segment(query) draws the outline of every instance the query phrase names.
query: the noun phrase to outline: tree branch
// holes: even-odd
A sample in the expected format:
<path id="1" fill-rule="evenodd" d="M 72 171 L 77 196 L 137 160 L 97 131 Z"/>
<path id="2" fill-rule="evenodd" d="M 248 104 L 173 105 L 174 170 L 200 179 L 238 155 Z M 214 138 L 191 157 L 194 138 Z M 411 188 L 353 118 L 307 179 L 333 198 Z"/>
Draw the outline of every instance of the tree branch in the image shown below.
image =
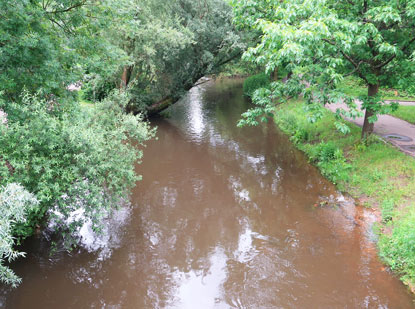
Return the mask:
<path id="1" fill-rule="evenodd" d="M 356 68 L 355 66 L 355 69 L 343 76 L 345 77 L 349 76 L 355 73 L 360 69 L 360 65 L 365 61 L 361 60 L 358 64 Z"/>
<path id="2" fill-rule="evenodd" d="M 395 54 L 393 55 L 387 60 L 383 63 L 380 64 L 374 67 L 377 69 L 379 69 L 385 66 L 391 62 L 394 58 L 396 58 L 397 55 Z M 407 45 L 404 46 L 401 50 L 403 53 L 414 41 L 415 43 L 415 37 L 409 41 Z"/>
<path id="3" fill-rule="evenodd" d="M 336 44 L 333 42 L 327 39 L 323 38 L 322 40 L 330 44 L 331 45 L 336 47 L 346 60 L 347 59 L 355 68 L 355 69 L 353 73 L 359 71 L 360 67 L 360 65 L 363 60 L 359 62 L 359 64 L 351 57 L 338 48 Z M 369 83 L 367 79 L 359 72 L 359 77 L 366 81 L 365 82 Z"/>
<path id="4" fill-rule="evenodd" d="M 46 13 L 51 14 L 55 14 L 64 13 L 70 11 L 74 9 L 82 6 L 85 5 L 87 0 L 83 0 L 79 2 L 78 2 L 67 8 L 59 10 L 50 11 L 46 11 Z"/>

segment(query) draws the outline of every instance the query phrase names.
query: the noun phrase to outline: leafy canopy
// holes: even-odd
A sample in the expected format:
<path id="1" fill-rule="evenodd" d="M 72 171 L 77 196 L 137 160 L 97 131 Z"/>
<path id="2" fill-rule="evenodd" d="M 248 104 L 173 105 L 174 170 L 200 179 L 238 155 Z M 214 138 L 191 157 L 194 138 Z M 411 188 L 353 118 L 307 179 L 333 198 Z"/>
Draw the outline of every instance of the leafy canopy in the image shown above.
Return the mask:
<path id="1" fill-rule="evenodd" d="M 233 14 L 232 9 L 226 1 L 220 0 L 204 0 L 200 1 L 182 0 L 165 1 L 161 0 L 118 0 L 113 7 L 115 19 L 111 26 L 102 33 L 113 44 L 123 50 L 128 57 L 127 63 L 115 70 L 108 78 L 102 79 L 102 75 L 91 75 L 88 85 L 88 99 L 99 99 L 105 96 L 106 90 L 123 85 L 131 95 L 131 110 L 136 111 L 146 110 L 151 105 L 166 98 L 177 99 L 200 78 L 205 75 L 217 71 L 220 66 L 239 56 L 246 45 L 232 23 Z M 108 80 L 112 81 L 104 87 L 103 86 Z M 104 95 L 99 94 L 104 91 Z"/>
<path id="2" fill-rule="evenodd" d="M 112 70 L 125 60 L 122 50 L 108 41 L 104 36 L 100 35 L 101 31 L 109 26 L 113 12 L 110 6 L 117 1 L 107 0 L 103 1 L 87 0 L 55 0 L 51 1 L 33 0 L 1 0 L 0 5 L 0 90 L 7 99 L 17 101 L 22 93 L 23 89 L 33 94 L 41 90 L 43 94 L 48 95 L 53 94 L 63 96 L 68 85 L 82 80 L 86 71 L 103 74 Z"/>
<path id="3" fill-rule="evenodd" d="M 243 0 L 233 2 L 236 23 L 241 26 L 257 29 L 262 32 L 261 42 L 245 54 L 245 58 L 266 67 L 267 73 L 281 67 L 302 77 L 296 81 L 304 85 L 300 89 L 309 103 L 334 103 L 343 98 L 349 106 L 349 112 L 339 110 L 338 115 L 356 116 L 356 107 L 353 100 L 337 90 L 336 86 L 345 76 L 353 75 L 361 79 L 368 86 L 368 95 L 360 98 L 366 111 L 366 118 L 372 123 L 377 120 L 377 115 L 388 112 L 390 107 L 385 105 L 377 95 L 380 86 L 393 84 L 406 85 L 414 81 L 415 66 L 414 62 L 415 52 L 415 1 L 385 1 L 363 0 L 343 1 L 317 0 L 263 1 Z M 275 85 L 277 97 L 290 91 L 290 85 Z M 322 104 L 309 108 L 318 112 Z M 252 118 L 248 112 L 244 118 Z"/>

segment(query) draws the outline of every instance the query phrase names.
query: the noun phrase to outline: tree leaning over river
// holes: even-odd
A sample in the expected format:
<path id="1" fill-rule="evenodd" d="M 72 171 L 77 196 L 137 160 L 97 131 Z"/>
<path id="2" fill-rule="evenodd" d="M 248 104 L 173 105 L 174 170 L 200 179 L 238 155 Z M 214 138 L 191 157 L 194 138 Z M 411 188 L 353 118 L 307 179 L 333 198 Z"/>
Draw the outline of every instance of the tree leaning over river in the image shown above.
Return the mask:
<path id="1" fill-rule="evenodd" d="M 103 36 L 107 37 L 113 44 L 123 50 L 127 56 L 125 64 L 116 70 L 110 73 L 107 79 L 103 80 L 101 75 L 92 76 L 89 85 L 93 88 L 91 92 L 98 92 L 109 88 L 120 87 L 131 93 L 129 111 L 135 112 L 146 111 L 151 114 L 159 112 L 174 102 L 193 86 L 196 81 L 207 74 L 218 72 L 219 67 L 235 59 L 239 58 L 246 46 L 245 41 L 232 23 L 233 14 L 231 6 L 222 0 L 206 0 L 202 1 L 176 0 L 167 1 L 157 0 L 138 1 L 134 0 L 119 0 L 125 4 L 116 6 L 116 18 L 108 30 L 103 32 Z M 106 80 L 113 80 L 109 85 Z"/>

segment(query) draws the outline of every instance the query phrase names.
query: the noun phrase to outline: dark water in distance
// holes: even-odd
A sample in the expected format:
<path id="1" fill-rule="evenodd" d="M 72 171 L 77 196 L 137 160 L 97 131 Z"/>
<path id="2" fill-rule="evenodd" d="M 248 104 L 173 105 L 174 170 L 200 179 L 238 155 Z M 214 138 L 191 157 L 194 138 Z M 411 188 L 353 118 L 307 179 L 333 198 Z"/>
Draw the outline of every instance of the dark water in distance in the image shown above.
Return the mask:
<path id="1" fill-rule="evenodd" d="M 135 188 L 132 198 L 132 209 L 121 210 L 109 225 L 110 237 L 101 239 L 104 248 L 94 254 L 82 249 L 72 253 L 59 252 L 50 257 L 46 241 L 39 239 L 30 240 L 26 247 L 29 256 L 12 265 L 23 280 L 22 286 L 12 291 L 4 287 L 0 291 L 0 305 L 10 308 L 281 308 L 414 308 L 413 298 L 399 280 L 387 272 L 377 258 L 374 246 L 368 241 L 366 228 L 357 218 L 371 216 L 364 210 L 353 206 L 308 163 L 306 159 L 272 123 L 254 128 L 237 128 L 235 124 L 249 104 L 243 99 L 240 79 L 207 83 L 192 89 L 184 99 L 170 109 L 171 117 L 166 120 L 156 120 L 158 140 L 150 142 L 145 150 L 143 164 L 136 167 L 144 179 Z M 315 205 L 327 199 L 336 200 L 337 207 L 320 207 Z"/>

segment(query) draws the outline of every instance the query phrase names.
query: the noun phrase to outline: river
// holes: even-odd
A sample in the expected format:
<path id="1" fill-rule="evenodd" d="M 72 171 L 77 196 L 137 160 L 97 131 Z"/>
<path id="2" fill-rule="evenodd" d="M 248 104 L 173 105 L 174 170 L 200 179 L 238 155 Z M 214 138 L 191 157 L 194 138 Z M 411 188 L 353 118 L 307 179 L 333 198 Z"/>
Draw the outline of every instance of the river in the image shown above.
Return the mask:
<path id="1" fill-rule="evenodd" d="M 143 163 L 136 170 L 144 176 L 132 193 L 131 207 L 122 208 L 108 224 L 107 236 L 100 238 L 97 252 L 80 248 L 71 252 L 60 251 L 50 254 L 47 238 L 39 236 L 27 241 L 24 248 L 29 254 L 11 266 L 23 279 L 21 286 L 14 290 L 2 286 L 0 293 L 0 306 L 7 308 L 284 308 L 410 308 L 414 306 L 414 298 L 397 278 L 388 272 L 376 256 L 376 249 L 370 239 L 376 238 L 364 222 L 373 219 L 369 211 L 355 206 L 324 178 L 271 122 L 255 128 L 237 128 L 236 123 L 250 103 L 242 96 L 241 79 L 207 82 L 194 88 L 178 103 L 169 109 L 170 117 L 153 121 L 158 128 L 157 140 L 150 141 L 144 151 Z"/>

